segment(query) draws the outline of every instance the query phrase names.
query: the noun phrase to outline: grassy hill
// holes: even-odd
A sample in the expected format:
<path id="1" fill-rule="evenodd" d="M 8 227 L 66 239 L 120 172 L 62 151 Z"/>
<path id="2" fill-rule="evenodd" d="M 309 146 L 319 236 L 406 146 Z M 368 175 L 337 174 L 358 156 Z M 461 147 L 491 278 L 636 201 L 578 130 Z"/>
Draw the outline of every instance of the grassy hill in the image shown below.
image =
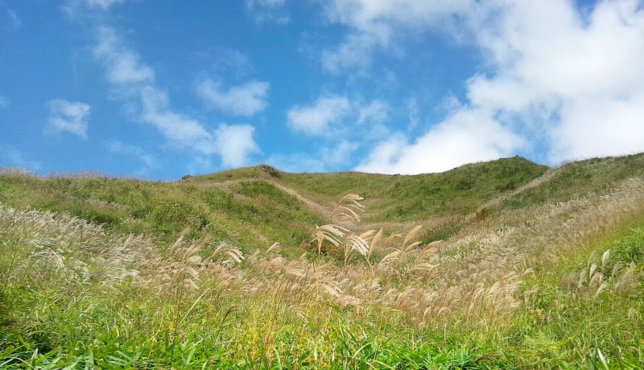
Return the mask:
<path id="1" fill-rule="evenodd" d="M 644 289 L 642 285 L 644 245 L 644 154 L 623 157 L 590 159 L 551 169 L 518 157 L 467 165 L 442 173 L 409 176 L 354 173 L 310 174 L 286 173 L 262 164 L 168 183 L 98 177 L 41 178 L 23 174 L 0 174 L 0 368 L 295 368 L 637 368 L 644 360 Z M 358 212 L 359 220 L 337 207 L 339 199 L 348 192 L 363 195 L 364 213 L 350 200 L 340 204 Z"/>
<path id="2" fill-rule="evenodd" d="M 485 201 L 528 182 L 542 175 L 548 167 L 535 164 L 521 157 L 516 157 L 487 162 L 467 165 L 443 173 L 414 175 L 384 175 L 360 173 L 325 173 L 303 174 L 287 173 L 269 170 L 265 165 L 192 178 L 189 181 L 204 182 L 232 181 L 244 179 L 259 179 L 279 182 L 322 204 L 332 204 L 345 194 L 354 193 L 362 195 L 370 211 L 366 219 L 376 222 L 416 221 L 439 216 L 467 214 L 473 211 Z"/>

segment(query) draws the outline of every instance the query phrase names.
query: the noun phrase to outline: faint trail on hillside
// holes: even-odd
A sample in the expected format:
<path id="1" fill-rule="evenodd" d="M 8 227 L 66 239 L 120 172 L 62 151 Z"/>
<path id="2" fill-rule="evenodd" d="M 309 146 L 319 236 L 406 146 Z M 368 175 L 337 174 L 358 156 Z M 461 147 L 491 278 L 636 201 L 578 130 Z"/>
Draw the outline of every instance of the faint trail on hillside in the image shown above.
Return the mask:
<path id="1" fill-rule="evenodd" d="M 330 219 L 333 213 L 333 207 L 329 206 L 325 206 L 318 203 L 302 195 L 294 189 L 286 186 L 277 182 L 270 180 L 264 180 L 271 184 L 282 191 L 286 193 L 291 195 L 324 217 Z"/>
<path id="2" fill-rule="evenodd" d="M 230 191 L 230 187 L 246 182 L 267 182 L 281 191 L 294 197 L 299 201 L 306 205 L 310 209 L 316 213 L 327 219 L 331 219 L 334 206 L 326 206 L 304 196 L 294 189 L 273 180 L 259 178 L 261 179 L 247 179 L 231 180 L 220 182 L 201 182 L 199 183 L 195 182 L 191 184 L 204 187 L 214 187 L 226 191 Z"/>
<path id="3" fill-rule="evenodd" d="M 535 188 L 549 181 L 559 172 L 560 168 L 547 170 L 542 176 L 538 177 L 523 185 L 507 193 L 501 195 L 486 202 L 479 207 L 478 210 L 493 208 L 499 205 L 506 200 L 528 190 Z"/>

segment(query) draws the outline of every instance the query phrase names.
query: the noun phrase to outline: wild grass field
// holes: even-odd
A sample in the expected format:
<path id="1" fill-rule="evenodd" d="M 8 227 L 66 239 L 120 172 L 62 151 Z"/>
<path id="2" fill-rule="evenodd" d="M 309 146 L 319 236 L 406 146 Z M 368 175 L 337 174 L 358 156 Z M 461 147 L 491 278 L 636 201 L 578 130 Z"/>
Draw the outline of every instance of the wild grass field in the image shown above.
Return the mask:
<path id="1" fill-rule="evenodd" d="M 339 368 L 358 369 L 601 369 L 641 369 L 644 359 L 644 154 L 587 160 L 550 169 L 518 157 L 468 165 L 443 173 L 411 176 L 352 173 L 292 174 L 263 165 L 165 183 L 91 176 L 41 178 L 11 170 L 0 176 L 0 368 L 77 369 Z"/>

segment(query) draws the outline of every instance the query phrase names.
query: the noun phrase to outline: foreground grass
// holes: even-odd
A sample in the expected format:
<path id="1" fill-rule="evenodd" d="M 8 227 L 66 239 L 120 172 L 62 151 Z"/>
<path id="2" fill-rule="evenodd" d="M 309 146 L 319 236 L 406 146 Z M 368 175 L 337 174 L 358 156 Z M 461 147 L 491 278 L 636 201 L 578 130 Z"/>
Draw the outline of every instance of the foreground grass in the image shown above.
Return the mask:
<path id="1" fill-rule="evenodd" d="M 510 350 L 524 366 L 573 368 L 582 363 L 591 368 L 639 368 L 644 361 L 644 291 L 640 277 L 644 267 L 644 220 L 640 219 L 624 228 L 586 246 L 562 259 L 554 265 L 545 266 L 526 282 L 526 290 L 535 292 L 521 310 L 515 325 L 509 332 L 509 339 L 504 345 L 511 345 Z M 589 270 L 594 265 L 598 266 L 598 274 L 603 274 L 607 288 L 597 281 L 593 284 L 588 276 Z M 619 275 L 618 270 L 632 268 L 631 273 Z M 580 279 L 580 274 L 586 274 L 584 283 Z M 608 256 L 602 268 L 602 257 Z"/>

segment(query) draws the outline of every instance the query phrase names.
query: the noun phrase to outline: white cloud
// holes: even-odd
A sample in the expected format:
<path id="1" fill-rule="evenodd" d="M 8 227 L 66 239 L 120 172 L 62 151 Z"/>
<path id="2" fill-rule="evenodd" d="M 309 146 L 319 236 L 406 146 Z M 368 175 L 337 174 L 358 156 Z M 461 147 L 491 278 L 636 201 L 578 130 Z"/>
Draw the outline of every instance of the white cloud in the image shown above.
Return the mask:
<path id="1" fill-rule="evenodd" d="M 325 69 L 340 71 L 347 68 L 369 65 L 373 52 L 401 47 L 392 39 L 425 32 L 438 32 L 448 37 L 464 40 L 479 48 L 485 61 L 485 69 L 465 82 L 467 100 L 451 109 L 452 115 L 420 137 L 409 142 L 398 137 L 386 141 L 376 148 L 361 168 L 372 171 L 399 172 L 435 170 L 460 163 L 466 158 L 480 160 L 511 154 L 515 150 L 526 150 L 536 146 L 546 151 L 552 163 L 599 155 L 615 155 L 644 151 L 644 111 L 641 107 L 644 94 L 644 9 L 638 0 L 601 1 L 582 15 L 573 2 L 500 0 L 481 2 L 468 1 L 440 2 L 420 0 L 386 1 L 350 0 L 335 0 L 326 7 L 329 20 L 349 26 L 351 31 L 337 49 L 328 52 Z M 344 52 L 344 47 L 360 39 L 375 40 Z M 473 117 L 468 125 L 453 123 L 454 117 Z M 439 142 L 452 142 L 462 146 L 464 154 Z M 491 131 L 490 135 L 475 128 L 474 123 Z M 449 34 L 456 25 L 461 25 L 457 32 Z M 504 145 L 509 138 L 512 145 Z"/>
<path id="2" fill-rule="evenodd" d="M 126 46 L 114 29 L 110 27 L 97 27 L 97 38 L 98 42 L 93 51 L 95 56 L 103 65 L 107 73 L 106 79 L 112 84 L 117 86 L 124 85 L 149 84 L 154 83 L 155 78 L 154 71 L 148 66 L 140 61 L 140 57 Z"/>
<path id="3" fill-rule="evenodd" d="M 477 38 L 480 46 L 490 57 L 498 72 L 489 77 L 477 76 L 468 83 L 468 94 L 471 104 L 523 121 L 533 121 L 531 125 L 534 133 L 544 132 L 549 144 L 549 157 L 552 162 L 602 155 L 615 155 L 644 151 L 644 110 L 641 105 L 644 94 L 644 11 L 636 1 L 601 1 L 585 19 L 567 2 L 518 2 L 506 7 L 502 3 L 489 10 L 498 15 L 478 26 Z M 545 118 L 534 120 L 534 112 Z"/>
<path id="4" fill-rule="evenodd" d="M 367 172 L 398 173 L 408 174 L 426 172 L 438 172 L 471 162 L 490 160 L 509 155 L 524 144 L 524 140 L 490 117 L 486 117 L 485 113 L 474 110 L 461 110 L 434 127 L 428 132 L 410 144 L 402 137 L 396 136 L 376 146 L 367 160 L 359 166 L 358 170 Z"/>
<path id="5" fill-rule="evenodd" d="M 159 88 L 155 83 L 154 71 L 147 65 L 140 61 L 139 55 L 127 47 L 113 28 L 100 26 L 97 30 L 97 44 L 94 49 L 94 56 L 104 67 L 107 80 L 115 91 L 129 104 L 133 102 L 138 102 L 139 107 L 139 119 L 156 127 L 167 139 L 178 147 L 189 148 L 212 153 L 207 142 L 211 139 L 209 134 L 202 124 L 195 120 L 173 111 L 170 107 L 170 103 L 166 92 Z"/>
<path id="6" fill-rule="evenodd" d="M 408 141 L 402 134 L 394 134 L 393 136 L 377 144 L 370 153 L 367 159 L 362 162 L 356 169 L 359 171 L 377 173 L 397 173 L 401 172 L 396 167 L 397 162 L 398 164 L 405 153 L 405 149 L 411 146 Z"/>
<path id="7" fill-rule="evenodd" d="M 65 132 L 70 133 L 84 139 L 87 139 L 87 130 L 88 126 L 87 119 L 91 109 L 90 105 L 80 102 L 74 102 L 61 99 L 56 99 L 48 102 L 47 107 L 49 111 L 49 115 L 47 121 L 46 131 L 55 132 Z"/>
<path id="8" fill-rule="evenodd" d="M 382 31 L 382 36 L 375 33 L 361 33 L 348 36 L 338 48 L 334 50 L 327 50 L 323 51 L 321 60 L 324 68 L 327 72 L 337 73 L 345 69 L 356 67 L 362 68 L 370 66 L 372 62 L 371 53 L 378 45 L 387 45 L 389 37 L 388 32 Z"/>
<path id="9" fill-rule="evenodd" d="M 313 135 L 320 135 L 325 134 L 331 124 L 341 122 L 351 111 L 351 106 L 350 102 L 346 97 L 338 96 L 326 96 L 318 98 L 311 106 L 295 106 L 288 111 L 288 123 L 294 130 Z"/>
<path id="10" fill-rule="evenodd" d="M 167 92 L 157 85 L 153 69 L 142 62 L 140 56 L 126 45 L 113 28 L 100 26 L 97 31 L 97 44 L 94 50 L 95 57 L 104 67 L 107 79 L 113 90 L 123 101 L 127 105 L 134 105 L 137 119 L 153 126 L 171 143 L 178 148 L 191 151 L 200 156 L 216 154 L 220 156 L 222 164 L 226 166 L 235 166 L 245 162 L 248 155 L 259 150 L 253 138 L 253 127 L 248 125 L 219 125 L 215 130 L 210 130 L 198 120 L 173 110 Z"/>
<path id="11" fill-rule="evenodd" d="M 561 112 L 561 124 L 554 127 L 549 133 L 551 144 L 550 156 L 553 162 L 571 159 L 579 159 L 594 156 L 604 156 L 630 154 L 644 151 L 644 93 L 623 99 L 599 99 L 579 100 L 565 105 Z"/>
<path id="12" fill-rule="evenodd" d="M 363 106 L 358 107 L 358 124 L 369 123 L 383 123 L 389 119 L 390 106 L 385 102 L 381 100 L 374 100 Z"/>
<path id="13" fill-rule="evenodd" d="M 241 85 L 231 87 L 227 89 L 223 88 L 220 83 L 207 78 L 197 86 L 197 91 L 200 97 L 214 108 L 226 113 L 238 116 L 250 117 L 265 109 L 267 105 L 266 101 L 269 85 L 269 83 L 265 82 L 252 81 Z"/>
<path id="14" fill-rule="evenodd" d="M 285 0 L 246 0 L 245 3 L 247 12 L 255 22 L 260 23 L 270 22 L 282 25 L 287 25 L 290 21 L 290 17 L 284 8 L 285 4 Z"/>
<path id="15" fill-rule="evenodd" d="M 151 124 L 161 131 L 164 136 L 179 147 L 190 147 L 206 153 L 211 152 L 208 142 L 211 136 L 201 123 L 196 120 L 175 112 L 170 109 L 167 93 L 154 86 L 144 86 L 139 88 L 137 92 L 142 106 L 140 119 L 145 122 Z"/>
<path id="16" fill-rule="evenodd" d="M 61 6 L 61 11 L 71 18 L 81 15 L 89 11 L 106 11 L 116 5 L 121 4 L 128 0 L 66 0 Z"/>
<path id="17" fill-rule="evenodd" d="M 308 135 L 328 138 L 343 137 L 357 137 L 361 143 L 388 135 L 388 130 L 385 125 L 389 119 L 391 108 L 388 102 L 377 99 L 369 101 L 352 100 L 345 96 L 322 94 L 312 104 L 303 106 L 294 106 L 287 112 L 287 122 L 291 129 Z"/>
<path id="18" fill-rule="evenodd" d="M 222 162 L 225 166 L 236 167 L 246 164 L 249 156 L 254 153 L 259 152 L 259 148 L 253 139 L 254 127 L 250 125 L 231 125 L 222 124 L 215 131 L 216 143 L 215 149 L 222 158 Z"/>
<path id="19" fill-rule="evenodd" d="M 338 72 L 348 68 L 365 67 L 371 65 L 373 52 L 380 50 L 386 51 L 397 44 L 391 40 L 407 32 L 419 33 L 439 27 L 451 27 L 453 23 L 458 22 L 458 16 L 473 8 L 474 1 L 470 0 L 454 0 L 450 1 L 432 0 L 399 0 L 395 1 L 385 0 L 333 0 L 324 3 L 327 18 L 331 21 L 350 27 L 351 31 L 337 48 L 324 51 L 322 55 L 322 62 L 325 69 L 330 72 Z"/>

